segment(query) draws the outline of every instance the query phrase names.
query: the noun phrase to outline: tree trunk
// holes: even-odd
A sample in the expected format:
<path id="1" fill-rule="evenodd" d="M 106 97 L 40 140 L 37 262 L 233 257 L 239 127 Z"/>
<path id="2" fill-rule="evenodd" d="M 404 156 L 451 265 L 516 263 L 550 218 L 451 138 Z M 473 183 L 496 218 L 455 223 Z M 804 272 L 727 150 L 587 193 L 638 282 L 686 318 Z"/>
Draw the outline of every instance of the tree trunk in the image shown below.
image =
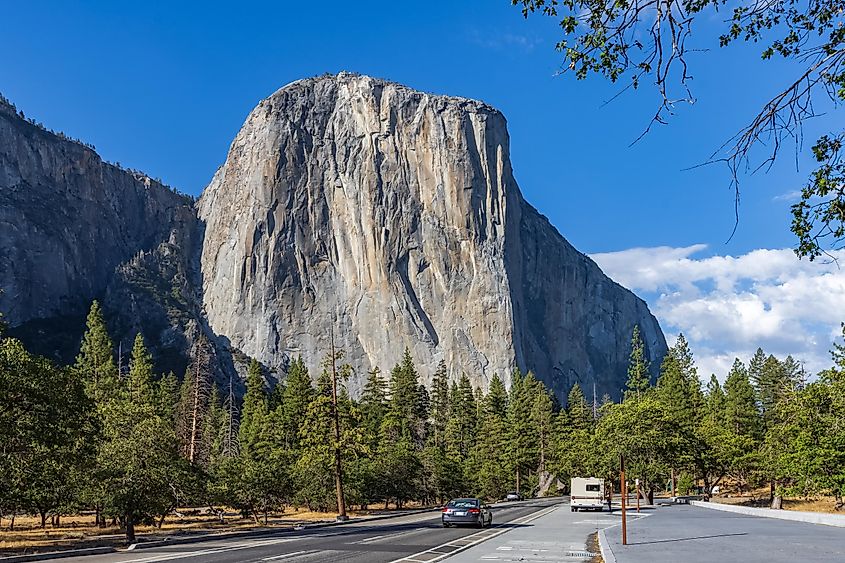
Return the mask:
<path id="1" fill-rule="evenodd" d="M 840 493 L 835 496 L 835 499 L 834 510 L 839 511 L 844 507 L 845 507 L 845 500 L 843 500 L 843 495 Z"/>
<path id="2" fill-rule="evenodd" d="M 517 495 L 521 492 L 520 489 L 520 472 L 519 467 L 517 467 L 515 473 L 515 481 Z"/>
<path id="3" fill-rule="evenodd" d="M 13 531 L 14 530 L 15 518 L 16 515 L 14 509 L 11 514 L 10 522 L 9 531 Z"/>
<path id="4" fill-rule="evenodd" d="M 775 495 L 775 483 L 774 481 L 770 481 L 770 503 L 774 503 Z"/>
<path id="5" fill-rule="evenodd" d="M 267 526 L 268 524 L 268 511 L 266 508 L 264 511 L 264 525 Z"/>
<path id="6" fill-rule="evenodd" d="M 389 508 L 389 499 L 385 499 L 385 505 L 384 510 L 388 510 Z"/>
<path id="7" fill-rule="evenodd" d="M 163 524 L 165 520 L 167 513 L 163 512 L 160 516 L 158 520 L 157 527 L 158 529 L 162 529 Z"/>
<path id="8" fill-rule="evenodd" d="M 40 526 L 42 529 L 46 527 L 46 521 L 47 515 L 45 510 L 39 509 L 40 520 L 41 522 Z"/>
<path id="9" fill-rule="evenodd" d="M 130 514 L 126 514 L 126 537 L 127 543 L 134 543 L 136 540 L 135 530 L 134 515 Z"/>
<path id="10" fill-rule="evenodd" d="M 649 505 L 654 505 L 654 489 L 653 485 L 649 483 L 648 486 L 647 500 Z"/>

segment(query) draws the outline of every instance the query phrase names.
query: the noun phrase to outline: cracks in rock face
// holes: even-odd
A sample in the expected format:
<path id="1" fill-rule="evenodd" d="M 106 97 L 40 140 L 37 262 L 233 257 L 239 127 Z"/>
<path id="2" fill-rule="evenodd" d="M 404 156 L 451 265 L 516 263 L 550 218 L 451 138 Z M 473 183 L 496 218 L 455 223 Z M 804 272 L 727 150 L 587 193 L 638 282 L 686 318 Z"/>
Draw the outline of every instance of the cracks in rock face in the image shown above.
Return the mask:
<path id="1" fill-rule="evenodd" d="M 406 302 L 410 302 L 410 309 L 413 314 L 411 318 L 418 330 L 426 334 L 435 347 L 439 344 L 439 337 L 429 317 L 424 310 L 410 280 L 408 271 L 409 255 L 409 251 L 405 251 L 399 257 L 396 264 L 396 271 L 398 275 L 404 291 L 404 295 L 407 297 Z M 422 322 L 422 328 L 417 321 Z"/>

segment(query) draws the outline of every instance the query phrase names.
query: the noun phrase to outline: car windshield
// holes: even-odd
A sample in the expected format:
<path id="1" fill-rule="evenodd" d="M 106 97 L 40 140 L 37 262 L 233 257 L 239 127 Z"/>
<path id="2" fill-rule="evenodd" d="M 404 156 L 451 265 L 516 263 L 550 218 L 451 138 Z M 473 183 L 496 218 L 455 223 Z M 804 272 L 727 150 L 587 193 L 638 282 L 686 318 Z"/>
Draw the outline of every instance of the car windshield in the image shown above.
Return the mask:
<path id="1" fill-rule="evenodd" d="M 447 507 L 452 508 L 472 508 L 478 506 L 478 501 L 474 499 L 457 499 L 450 501 L 447 505 Z"/>

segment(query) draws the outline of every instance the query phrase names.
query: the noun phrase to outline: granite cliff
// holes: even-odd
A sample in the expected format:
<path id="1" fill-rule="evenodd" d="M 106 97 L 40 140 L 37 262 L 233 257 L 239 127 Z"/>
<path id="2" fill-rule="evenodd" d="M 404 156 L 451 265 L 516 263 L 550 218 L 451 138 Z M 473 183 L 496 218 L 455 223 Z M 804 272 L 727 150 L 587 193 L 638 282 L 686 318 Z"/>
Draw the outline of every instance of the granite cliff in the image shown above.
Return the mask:
<path id="1" fill-rule="evenodd" d="M 391 368 L 407 346 L 427 379 L 442 359 L 455 377 L 464 371 L 483 387 L 495 373 L 504 376 L 515 366 L 533 370 L 562 398 L 574 382 L 617 396 L 624 384 L 631 331 L 639 323 L 651 358 L 659 359 L 667 348 L 661 330 L 643 301 L 605 276 L 593 261 L 573 248 L 548 221 L 524 200 L 512 174 L 506 120 L 496 109 L 478 101 L 421 93 L 400 85 L 364 76 L 344 73 L 293 82 L 265 99 L 252 111 L 232 145 L 226 161 L 198 201 L 199 216 L 206 227 L 202 253 L 203 303 L 211 329 L 230 338 L 233 345 L 268 365 L 283 368 L 289 358 L 300 354 L 313 369 L 328 349 L 331 332 L 357 374 L 353 390 L 372 367 Z"/>
<path id="2" fill-rule="evenodd" d="M 83 315 L 92 298 L 103 298 L 119 339 L 125 341 L 142 329 L 163 368 L 180 369 L 201 333 L 214 342 L 218 378 L 237 372 L 246 357 L 256 358 L 281 377 L 290 359 L 301 354 L 315 375 L 332 335 L 355 371 L 350 390 L 358 391 L 369 368 L 389 369 L 409 347 L 426 382 L 442 359 L 455 377 L 464 372 L 483 387 L 495 373 L 504 376 L 515 366 L 534 370 L 562 399 L 574 381 L 617 397 L 625 380 L 631 330 L 639 323 L 654 367 L 667 348 L 661 330 L 643 301 L 605 276 L 590 259 L 572 247 L 549 222 L 523 199 L 511 169 L 506 121 L 498 111 L 478 101 L 426 94 L 370 77 L 343 73 L 293 82 L 261 102 L 247 118 L 226 159 L 197 203 L 142 175 L 103 162 L 92 149 L 26 122 L 10 106 L 0 104 L 0 288 L 0 305 L 15 331 L 43 352 L 68 360 L 80 335 Z"/>

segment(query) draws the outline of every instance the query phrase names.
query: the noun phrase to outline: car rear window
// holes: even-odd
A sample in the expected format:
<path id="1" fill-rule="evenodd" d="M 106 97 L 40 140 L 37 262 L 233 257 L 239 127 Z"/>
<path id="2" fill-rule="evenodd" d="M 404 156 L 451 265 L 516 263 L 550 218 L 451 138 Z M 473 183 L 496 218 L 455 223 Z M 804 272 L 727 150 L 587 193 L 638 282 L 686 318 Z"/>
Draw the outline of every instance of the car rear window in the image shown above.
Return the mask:
<path id="1" fill-rule="evenodd" d="M 450 501 L 447 505 L 447 507 L 452 508 L 470 508 L 475 507 L 479 504 L 477 500 L 469 499 L 457 499 Z"/>
<path id="2" fill-rule="evenodd" d="M 586 487 L 586 491 L 591 492 L 599 492 L 600 490 L 600 485 L 598 484 L 587 484 Z"/>

